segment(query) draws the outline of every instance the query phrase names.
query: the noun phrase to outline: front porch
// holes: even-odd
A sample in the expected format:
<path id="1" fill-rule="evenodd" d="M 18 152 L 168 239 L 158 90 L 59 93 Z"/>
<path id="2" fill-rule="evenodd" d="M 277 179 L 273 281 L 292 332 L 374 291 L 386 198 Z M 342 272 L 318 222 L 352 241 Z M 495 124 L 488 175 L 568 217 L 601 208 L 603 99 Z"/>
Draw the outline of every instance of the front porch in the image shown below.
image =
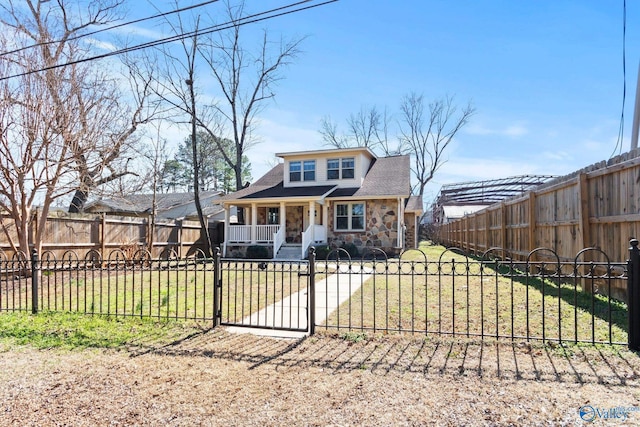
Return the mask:
<path id="1" fill-rule="evenodd" d="M 254 245 L 268 246 L 275 259 L 283 246 L 287 244 L 287 254 L 295 253 L 293 248 L 299 248 L 299 258 L 305 258 L 309 247 L 313 244 L 327 243 L 327 213 L 326 207 L 313 201 L 303 204 L 264 204 L 254 203 L 248 206 L 235 205 L 239 208 L 244 209 L 245 221 L 250 218 L 250 224 L 238 225 L 229 224 L 230 205 L 225 205 L 225 240 L 223 246 L 223 256 L 228 257 L 228 247 L 246 247 Z"/>

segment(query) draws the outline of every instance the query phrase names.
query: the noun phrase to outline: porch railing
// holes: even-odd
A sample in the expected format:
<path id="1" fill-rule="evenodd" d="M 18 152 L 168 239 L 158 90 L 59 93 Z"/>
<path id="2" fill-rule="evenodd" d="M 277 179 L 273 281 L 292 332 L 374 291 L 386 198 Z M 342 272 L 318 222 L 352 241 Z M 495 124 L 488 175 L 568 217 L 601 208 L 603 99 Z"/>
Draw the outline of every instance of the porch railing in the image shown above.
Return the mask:
<path id="1" fill-rule="evenodd" d="M 229 236 L 228 241 L 234 243 L 252 243 L 252 225 L 233 225 L 229 227 Z M 278 225 L 257 225 L 255 228 L 255 241 L 263 243 L 266 242 L 273 242 L 274 238 L 274 234 L 278 233 L 280 226 Z"/>
<path id="2" fill-rule="evenodd" d="M 256 225 L 256 242 L 272 242 L 274 238 L 274 234 L 277 233 L 280 226 L 278 225 Z"/>
<path id="3" fill-rule="evenodd" d="M 275 257 L 283 243 L 285 242 L 285 227 L 279 227 L 278 231 L 274 234 L 273 239 L 273 256 Z"/>
<path id="4" fill-rule="evenodd" d="M 302 232 L 301 258 L 305 258 L 309 247 L 313 242 L 314 240 L 314 232 L 315 228 L 314 225 L 310 225 L 306 230 Z"/>
<path id="5" fill-rule="evenodd" d="M 239 243 L 251 243 L 251 226 L 241 225 L 230 225 L 229 228 L 229 235 L 227 240 L 230 242 Z"/>

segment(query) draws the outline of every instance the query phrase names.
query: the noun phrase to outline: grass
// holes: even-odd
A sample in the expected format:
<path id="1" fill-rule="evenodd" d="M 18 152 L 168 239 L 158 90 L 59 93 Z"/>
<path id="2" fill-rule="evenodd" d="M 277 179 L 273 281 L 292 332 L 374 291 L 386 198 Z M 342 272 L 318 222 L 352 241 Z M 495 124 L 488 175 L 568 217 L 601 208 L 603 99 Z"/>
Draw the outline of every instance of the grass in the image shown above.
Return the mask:
<path id="1" fill-rule="evenodd" d="M 482 267 L 479 262 L 436 246 L 421 246 L 421 252 L 411 251 L 404 254 L 401 261 L 391 259 L 388 264 L 371 264 L 372 271 L 369 279 L 355 294 L 327 319 L 325 326 L 332 328 L 379 332 L 434 333 L 461 336 L 525 337 L 530 339 L 587 342 L 610 342 L 627 343 L 626 325 L 627 313 L 626 305 L 601 295 L 586 293 L 573 283 L 567 283 L 532 277 L 527 278 L 502 276 L 486 265 Z"/>
<path id="2" fill-rule="evenodd" d="M 151 266 L 123 265 L 106 269 L 58 269 L 51 267 L 43 270 L 40 280 L 38 301 L 40 310 L 76 312 L 120 317 L 125 316 L 149 317 L 159 319 L 178 319 L 209 320 L 214 318 L 214 286 L 215 280 L 212 263 L 198 263 L 184 266 L 162 262 Z M 306 264 L 289 263 L 226 261 L 221 262 L 222 295 L 219 307 L 223 322 L 234 323 L 293 293 L 303 290 L 307 285 Z M 15 278 L 0 282 L 0 311 L 30 310 L 31 297 L 30 278 Z"/>
<path id="3" fill-rule="evenodd" d="M 182 322 L 173 322 L 134 318 L 118 318 L 103 316 L 89 316 L 78 313 L 65 313 L 43 312 L 36 315 L 22 312 L 0 314 L 0 346 L 7 349 L 17 345 L 27 345 L 40 349 L 56 348 L 65 349 L 102 348 L 116 348 L 167 344 L 185 336 L 201 331 L 200 327 L 194 323 Z"/>

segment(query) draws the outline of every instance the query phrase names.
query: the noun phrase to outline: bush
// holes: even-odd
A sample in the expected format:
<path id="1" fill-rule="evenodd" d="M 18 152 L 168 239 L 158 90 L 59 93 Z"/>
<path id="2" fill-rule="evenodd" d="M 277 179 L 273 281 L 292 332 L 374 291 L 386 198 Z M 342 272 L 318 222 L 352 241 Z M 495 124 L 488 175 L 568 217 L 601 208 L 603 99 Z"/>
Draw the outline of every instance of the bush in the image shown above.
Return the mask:
<path id="1" fill-rule="evenodd" d="M 346 242 L 342 244 L 341 248 L 347 251 L 350 257 L 353 258 L 358 257 L 359 253 L 358 249 L 356 245 L 352 243 L 346 243 Z"/>
<path id="2" fill-rule="evenodd" d="M 316 259 L 319 260 L 326 260 L 328 255 L 331 251 L 332 250 L 330 246 L 326 245 L 316 245 L 318 246 L 314 246 L 316 254 Z"/>
<path id="3" fill-rule="evenodd" d="M 248 246 L 246 253 L 246 258 L 249 259 L 269 259 L 269 252 L 267 248 L 268 247 L 258 245 Z"/>

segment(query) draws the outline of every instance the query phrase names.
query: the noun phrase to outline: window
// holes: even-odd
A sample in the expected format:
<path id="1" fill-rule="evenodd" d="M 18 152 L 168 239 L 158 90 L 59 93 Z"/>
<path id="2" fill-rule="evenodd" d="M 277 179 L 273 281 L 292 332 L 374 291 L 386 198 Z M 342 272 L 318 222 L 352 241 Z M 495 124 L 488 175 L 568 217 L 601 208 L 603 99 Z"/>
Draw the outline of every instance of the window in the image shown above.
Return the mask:
<path id="1" fill-rule="evenodd" d="M 279 217 L 279 208 L 275 207 L 269 207 L 267 211 L 267 224 L 272 225 L 276 225 L 280 224 Z"/>
<path id="2" fill-rule="evenodd" d="M 356 231 L 361 231 L 365 229 L 365 214 L 364 203 L 337 203 L 335 211 L 335 229 L 347 231 L 351 230 Z"/>
<path id="3" fill-rule="evenodd" d="M 340 177 L 340 160 L 338 159 L 328 159 L 327 162 L 327 179 L 331 180 L 334 179 L 339 179 Z"/>
<path id="4" fill-rule="evenodd" d="M 354 158 L 343 158 L 342 161 L 342 179 L 350 179 L 354 178 L 355 174 L 354 173 Z"/>
<path id="5" fill-rule="evenodd" d="M 300 181 L 301 179 L 301 162 L 299 161 L 293 161 L 289 163 L 290 182 L 291 181 Z"/>
<path id="6" fill-rule="evenodd" d="M 336 179 L 350 179 L 354 178 L 355 174 L 355 163 L 354 158 L 344 158 L 340 159 L 327 159 L 327 179 L 331 180 Z"/>
<path id="7" fill-rule="evenodd" d="M 314 181 L 315 179 L 315 174 L 316 164 L 315 160 L 308 160 L 310 161 L 305 161 L 303 162 L 304 170 L 304 181 Z"/>

